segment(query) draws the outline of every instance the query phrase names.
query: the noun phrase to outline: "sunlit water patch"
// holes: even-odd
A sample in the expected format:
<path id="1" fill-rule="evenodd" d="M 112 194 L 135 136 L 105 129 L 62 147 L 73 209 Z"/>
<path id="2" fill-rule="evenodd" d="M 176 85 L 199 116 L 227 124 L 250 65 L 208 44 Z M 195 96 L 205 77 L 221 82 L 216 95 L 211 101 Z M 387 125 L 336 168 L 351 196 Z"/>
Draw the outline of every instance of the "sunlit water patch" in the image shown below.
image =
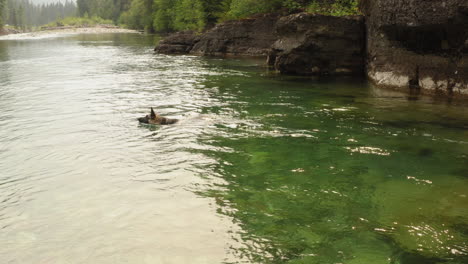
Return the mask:
<path id="1" fill-rule="evenodd" d="M 468 112 L 466 106 L 432 102 L 430 98 L 412 101 L 403 94 L 381 91 L 353 79 L 327 80 L 279 76 L 263 67 L 263 61 L 242 59 L 209 59 L 191 56 L 171 56 L 152 54 L 155 37 L 135 34 L 87 35 L 35 38 L 11 37 L 0 42 L 0 263 L 388 263 L 466 263 L 468 259 Z M 137 124 L 136 118 L 147 114 L 151 105 L 162 115 L 181 119 L 177 125 L 157 127 Z"/>

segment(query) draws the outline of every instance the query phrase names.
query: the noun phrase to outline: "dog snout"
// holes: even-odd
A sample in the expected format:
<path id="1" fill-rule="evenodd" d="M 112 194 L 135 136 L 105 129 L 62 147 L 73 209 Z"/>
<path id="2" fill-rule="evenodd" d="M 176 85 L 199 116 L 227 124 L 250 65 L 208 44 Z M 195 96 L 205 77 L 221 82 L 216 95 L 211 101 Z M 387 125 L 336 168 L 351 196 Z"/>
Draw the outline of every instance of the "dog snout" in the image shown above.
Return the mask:
<path id="1" fill-rule="evenodd" d="M 138 121 L 142 123 L 148 123 L 148 118 L 144 117 L 140 117 L 142 118 L 138 118 Z"/>

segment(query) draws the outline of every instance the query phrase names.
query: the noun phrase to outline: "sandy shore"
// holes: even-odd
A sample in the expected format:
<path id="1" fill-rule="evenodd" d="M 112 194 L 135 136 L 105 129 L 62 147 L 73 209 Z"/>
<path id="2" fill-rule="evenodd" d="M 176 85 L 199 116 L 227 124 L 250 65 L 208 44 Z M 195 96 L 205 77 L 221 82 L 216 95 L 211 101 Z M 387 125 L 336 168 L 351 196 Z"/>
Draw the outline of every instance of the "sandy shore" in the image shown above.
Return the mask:
<path id="1" fill-rule="evenodd" d="M 77 28 L 73 27 L 59 27 L 47 29 L 45 30 L 32 32 L 15 34 L 11 34 L 0 36 L 0 40 L 5 39 L 21 39 L 40 38 L 59 37 L 59 36 L 75 34 L 94 34 L 117 33 L 140 33 L 135 30 L 126 29 L 115 27 L 101 27 L 81 27 Z"/>

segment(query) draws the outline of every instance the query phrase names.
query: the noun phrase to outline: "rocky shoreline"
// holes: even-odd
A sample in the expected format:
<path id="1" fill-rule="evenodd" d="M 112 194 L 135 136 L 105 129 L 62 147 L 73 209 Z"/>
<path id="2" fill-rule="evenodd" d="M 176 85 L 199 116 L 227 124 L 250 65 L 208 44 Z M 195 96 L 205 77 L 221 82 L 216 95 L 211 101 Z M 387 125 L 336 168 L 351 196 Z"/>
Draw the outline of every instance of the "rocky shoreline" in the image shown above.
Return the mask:
<path id="1" fill-rule="evenodd" d="M 303 75 L 343 75 L 366 76 L 377 86 L 410 91 L 413 94 L 433 94 L 461 98 L 468 98 L 468 5 L 465 0 L 451 0 L 423 2 L 415 0 L 361 0 L 362 16 L 335 17 L 305 13 L 301 13 L 284 16 L 276 14 L 266 14 L 247 19 L 224 22 L 201 34 L 190 32 L 181 32 L 170 35 L 157 45 L 154 51 L 165 54 L 188 54 L 208 56 L 265 56 L 267 63 L 281 73 Z"/>
<path id="2" fill-rule="evenodd" d="M 362 16 L 335 17 L 305 13 L 299 13 L 286 16 L 282 16 L 275 14 L 260 15 L 254 18 L 229 21 L 219 24 L 212 29 L 200 35 L 193 32 L 179 32 L 171 35 L 161 41 L 155 49 L 156 52 L 166 54 L 189 54 L 207 56 L 263 56 L 267 58 L 267 63 L 281 73 L 288 74 L 313 75 L 364 75 L 364 60 L 365 48 L 364 21 Z"/>

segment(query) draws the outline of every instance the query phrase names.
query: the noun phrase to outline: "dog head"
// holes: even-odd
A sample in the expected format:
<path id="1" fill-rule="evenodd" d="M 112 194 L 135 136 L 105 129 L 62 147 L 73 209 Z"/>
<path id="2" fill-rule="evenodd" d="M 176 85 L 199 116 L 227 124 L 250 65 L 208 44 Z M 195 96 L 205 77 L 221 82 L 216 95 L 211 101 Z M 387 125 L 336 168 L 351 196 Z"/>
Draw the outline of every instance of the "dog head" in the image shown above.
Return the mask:
<path id="1" fill-rule="evenodd" d="M 153 108 L 151 107 L 150 115 L 146 115 L 145 117 L 139 118 L 138 119 L 139 122 L 147 124 L 161 124 L 161 119 L 163 119 L 163 118 L 159 116 L 159 115 L 155 113 Z"/>

